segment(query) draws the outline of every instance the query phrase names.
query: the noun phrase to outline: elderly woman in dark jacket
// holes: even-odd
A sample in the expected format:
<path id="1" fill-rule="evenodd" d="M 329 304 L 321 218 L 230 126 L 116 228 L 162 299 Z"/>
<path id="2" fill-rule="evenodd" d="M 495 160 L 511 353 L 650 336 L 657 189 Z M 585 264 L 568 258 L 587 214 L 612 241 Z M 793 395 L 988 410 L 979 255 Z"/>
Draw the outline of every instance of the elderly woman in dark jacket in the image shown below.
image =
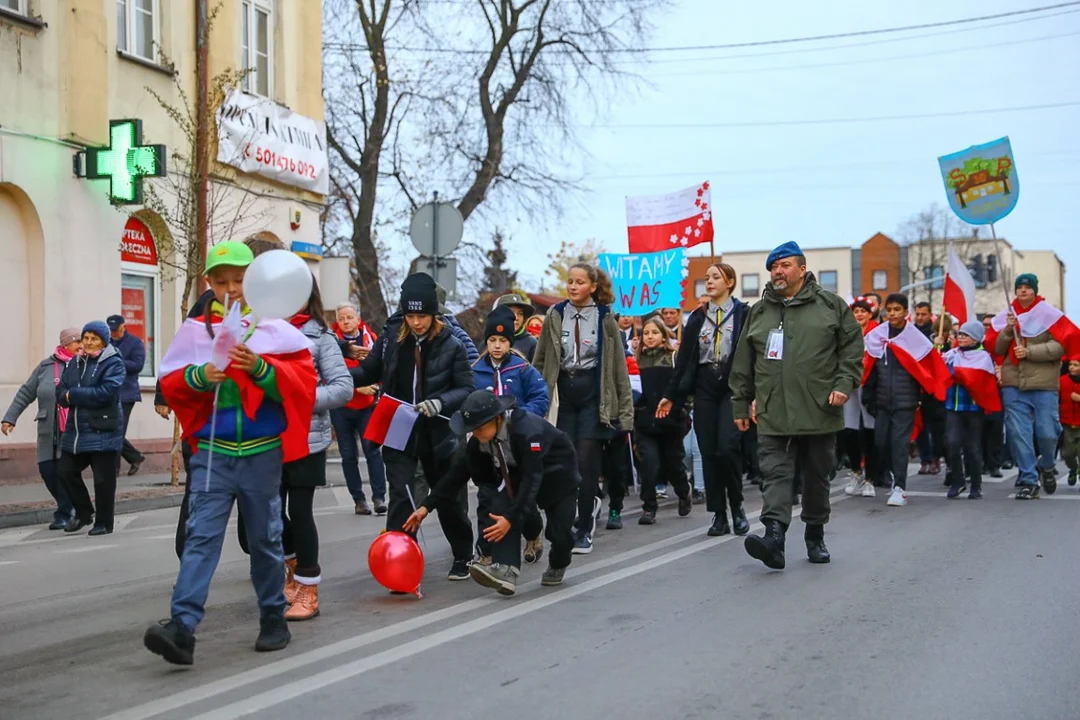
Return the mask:
<path id="1" fill-rule="evenodd" d="M 82 353 L 67 365 L 56 390 L 58 406 L 70 409 L 62 437 L 59 476 L 74 505 L 75 516 L 67 525 L 64 532 L 74 533 L 94 521 L 94 525 L 89 534 L 93 536 L 112 534 L 117 472 L 116 457 L 123 444 L 122 410 L 119 395 L 126 373 L 121 355 L 110 343 L 110 331 L 103 321 L 92 321 L 82 328 Z M 81 477 L 81 472 L 88 466 L 92 468 L 97 506 L 96 518 L 88 491 Z"/>
<path id="2" fill-rule="evenodd" d="M 64 529 L 73 516 L 73 508 L 67 493 L 60 482 L 57 470 L 57 463 L 60 453 L 61 428 L 66 424 L 68 410 L 57 408 L 56 389 L 66 365 L 81 349 L 81 333 L 77 327 L 62 330 L 56 350 L 36 367 L 24 385 L 20 388 L 3 418 L 0 428 L 4 435 L 9 435 L 14 428 L 20 415 L 36 400 L 38 408 L 35 420 L 37 424 L 37 461 L 40 475 L 57 504 L 50 530 Z"/>
<path id="3" fill-rule="evenodd" d="M 387 530 L 401 530 L 415 508 L 414 478 L 418 461 L 423 468 L 425 476 L 433 487 L 448 469 L 455 443 L 447 421 L 476 387 L 464 347 L 453 335 L 450 328 L 437 317 L 439 309 L 436 287 L 432 278 L 424 273 L 407 277 L 401 287 L 401 311 L 405 314 L 401 325 L 388 324 L 369 354 L 358 366 L 350 369 L 356 388 L 380 383 L 382 395 L 414 406 L 418 416 L 406 444 L 399 450 L 384 445 L 382 449 L 389 488 Z M 452 548 L 454 559 L 449 580 L 469 580 L 468 563 L 472 556 L 472 529 L 466 512 L 455 502 L 442 502 L 436 507 L 444 534 Z"/>

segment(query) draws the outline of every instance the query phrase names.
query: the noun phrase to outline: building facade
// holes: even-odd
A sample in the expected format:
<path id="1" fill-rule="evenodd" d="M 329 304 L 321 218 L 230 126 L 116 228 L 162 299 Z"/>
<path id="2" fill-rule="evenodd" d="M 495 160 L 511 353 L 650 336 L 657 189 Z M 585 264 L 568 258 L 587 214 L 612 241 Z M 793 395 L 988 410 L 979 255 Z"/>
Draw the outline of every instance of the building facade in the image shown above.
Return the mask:
<path id="1" fill-rule="evenodd" d="M 0 0 L 0 247 L 0 282 L 13 302 L 5 363 L 0 364 L 0 406 L 6 407 L 33 367 L 54 350 L 60 329 L 123 313 L 129 330 L 145 340 L 148 358 L 142 374 L 143 401 L 133 413 L 129 438 L 163 467 L 173 429 L 153 412 L 153 390 L 161 357 L 179 325 L 183 233 L 150 205 L 115 205 L 117 179 L 91 180 L 77 175 L 82 150 L 118 146 L 112 120 L 141 120 L 142 142 L 164 145 L 168 175 L 143 180 L 147 195 L 157 197 L 161 208 L 180 204 L 185 172 L 179 157 L 192 155 L 189 137 L 168 112 L 196 97 L 196 0 Z M 209 76 L 214 79 L 229 70 L 249 70 L 215 111 L 220 122 L 211 128 L 210 243 L 261 232 L 317 260 L 321 246 L 319 215 L 325 202 L 325 132 L 323 124 L 320 4 L 309 0 L 221 0 L 209 36 Z M 21 418 L 12 437 L 0 445 L 0 478 L 33 476 L 34 417 L 28 413 Z"/>
<path id="2" fill-rule="evenodd" d="M 1008 240 L 973 237 L 901 245 L 885 234 L 878 232 L 857 247 L 804 248 L 808 266 L 823 287 L 847 298 L 874 292 L 883 298 L 894 292 L 906 292 L 913 303 L 927 301 L 939 312 L 943 296 L 944 278 L 950 244 L 976 280 L 976 310 L 980 315 L 999 312 L 1005 305 L 1005 288 L 1011 299 L 1013 279 L 1020 273 L 1033 271 L 1040 279 L 1040 295 L 1066 313 L 1066 267 L 1053 250 L 1016 250 Z M 764 266 L 769 250 L 724 253 L 716 258 L 733 266 L 738 279 L 735 295 L 750 304 L 758 298 L 770 276 Z M 705 287 L 704 274 L 711 260 L 707 255 L 690 258 L 689 279 L 683 307 L 688 311 L 696 308 Z"/>

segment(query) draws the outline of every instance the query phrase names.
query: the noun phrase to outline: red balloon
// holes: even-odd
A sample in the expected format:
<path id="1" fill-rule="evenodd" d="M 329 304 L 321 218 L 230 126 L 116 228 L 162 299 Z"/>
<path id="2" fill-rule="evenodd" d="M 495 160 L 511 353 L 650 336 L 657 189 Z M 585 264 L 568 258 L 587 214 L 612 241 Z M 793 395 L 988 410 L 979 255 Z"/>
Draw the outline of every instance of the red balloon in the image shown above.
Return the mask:
<path id="1" fill-rule="evenodd" d="M 389 590 L 406 593 L 416 593 L 421 583 L 424 570 L 424 560 L 422 551 L 414 538 L 402 531 L 390 531 L 380 534 L 371 544 L 368 555 L 369 568 L 375 580 Z"/>

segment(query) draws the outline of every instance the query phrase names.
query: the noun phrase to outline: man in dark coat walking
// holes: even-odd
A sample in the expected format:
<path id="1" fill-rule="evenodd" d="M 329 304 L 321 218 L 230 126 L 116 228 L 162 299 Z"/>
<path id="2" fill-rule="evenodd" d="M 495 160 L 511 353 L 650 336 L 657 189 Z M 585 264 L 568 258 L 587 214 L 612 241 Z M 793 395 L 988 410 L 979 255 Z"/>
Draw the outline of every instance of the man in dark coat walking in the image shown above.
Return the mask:
<path id="1" fill-rule="evenodd" d="M 123 449 L 117 457 L 116 464 L 119 472 L 121 458 L 129 463 L 128 476 L 136 475 L 145 458 L 126 437 L 131 416 L 135 403 L 141 402 L 141 394 L 139 384 L 139 377 L 144 367 L 146 359 L 146 348 L 143 341 L 126 330 L 125 319 L 120 315 L 111 315 L 106 321 L 110 331 L 111 344 L 119 351 L 124 364 L 126 375 L 120 390 L 120 397 L 123 413 L 122 425 L 124 437 Z"/>

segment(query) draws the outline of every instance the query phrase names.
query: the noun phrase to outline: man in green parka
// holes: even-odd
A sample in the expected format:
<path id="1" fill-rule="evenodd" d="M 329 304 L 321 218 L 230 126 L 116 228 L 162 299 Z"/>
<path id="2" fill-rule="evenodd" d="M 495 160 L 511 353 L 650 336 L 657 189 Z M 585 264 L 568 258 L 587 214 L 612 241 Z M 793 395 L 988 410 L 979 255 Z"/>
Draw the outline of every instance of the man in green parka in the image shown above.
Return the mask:
<path id="1" fill-rule="evenodd" d="M 766 529 L 764 536 L 749 535 L 744 542 L 748 553 L 771 569 L 785 568 L 785 534 L 791 522 L 795 468 L 802 472 L 802 514 L 808 558 L 813 563 L 827 563 L 831 559 L 824 542 L 824 526 L 830 515 L 830 473 L 835 463 L 835 435 L 844 428 L 843 406 L 862 382 L 864 348 L 862 331 L 844 299 L 822 288 L 806 267 L 805 255 L 794 241 L 775 248 L 765 263 L 771 277 L 762 299 L 752 307 L 736 350 L 730 381 L 736 426 L 745 433 L 753 422 L 757 424 L 763 505 L 761 520 Z"/>

